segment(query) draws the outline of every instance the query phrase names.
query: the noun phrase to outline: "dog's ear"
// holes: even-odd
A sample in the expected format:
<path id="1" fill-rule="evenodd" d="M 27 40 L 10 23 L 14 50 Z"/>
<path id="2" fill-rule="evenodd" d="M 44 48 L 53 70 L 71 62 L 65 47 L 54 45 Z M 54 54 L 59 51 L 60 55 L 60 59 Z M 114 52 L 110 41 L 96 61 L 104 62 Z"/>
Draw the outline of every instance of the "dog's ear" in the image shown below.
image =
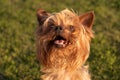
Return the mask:
<path id="1" fill-rule="evenodd" d="M 40 25 L 42 25 L 47 18 L 50 14 L 44 10 L 42 9 L 38 9 L 37 12 L 37 19 Z"/>
<path id="2" fill-rule="evenodd" d="M 80 23 L 84 26 L 91 29 L 93 25 L 94 19 L 94 11 L 93 11 L 86 13 L 80 16 L 79 17 Z"/>

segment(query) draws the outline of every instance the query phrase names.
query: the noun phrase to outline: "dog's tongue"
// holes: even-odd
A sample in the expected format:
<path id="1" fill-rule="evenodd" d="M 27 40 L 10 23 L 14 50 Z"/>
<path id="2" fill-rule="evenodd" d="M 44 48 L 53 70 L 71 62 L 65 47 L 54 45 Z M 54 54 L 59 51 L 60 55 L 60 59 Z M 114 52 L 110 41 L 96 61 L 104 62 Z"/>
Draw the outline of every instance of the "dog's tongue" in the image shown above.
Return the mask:
<path id="1" fill-rule="evenodd" d="M 54 43 L 58 45 L 64 46 L 65 42 L 64 40 L 55 40 Z"/>

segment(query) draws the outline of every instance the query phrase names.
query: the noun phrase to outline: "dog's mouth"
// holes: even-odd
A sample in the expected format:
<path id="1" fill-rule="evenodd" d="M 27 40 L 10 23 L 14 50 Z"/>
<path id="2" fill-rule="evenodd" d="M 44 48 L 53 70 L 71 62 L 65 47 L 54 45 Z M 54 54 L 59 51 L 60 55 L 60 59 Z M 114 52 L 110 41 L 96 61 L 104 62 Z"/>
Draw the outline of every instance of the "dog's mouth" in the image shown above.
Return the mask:
<path id="1" fill-rule="evenodd" d="M 67 39 L 61 36 L 56 36 L 55 40 L 54 38 L 54 43 L 56 46 L 57 47 L 61 48 L 62 47 L 66 47 L 68 43 Z"/>

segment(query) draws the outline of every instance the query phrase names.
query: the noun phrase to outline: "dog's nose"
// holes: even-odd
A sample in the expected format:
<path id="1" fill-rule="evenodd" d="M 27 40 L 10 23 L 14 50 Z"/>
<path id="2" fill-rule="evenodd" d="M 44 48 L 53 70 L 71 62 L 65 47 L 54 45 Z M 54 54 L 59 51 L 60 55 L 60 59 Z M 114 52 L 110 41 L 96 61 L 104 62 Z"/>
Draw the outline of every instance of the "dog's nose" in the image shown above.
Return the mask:
<path id="1" fill-rule="evenodd" d="M 64 29 L 60 26 L 56 26 L 55 30 L 58 32 L 64 31 L 62 30 Z"/>

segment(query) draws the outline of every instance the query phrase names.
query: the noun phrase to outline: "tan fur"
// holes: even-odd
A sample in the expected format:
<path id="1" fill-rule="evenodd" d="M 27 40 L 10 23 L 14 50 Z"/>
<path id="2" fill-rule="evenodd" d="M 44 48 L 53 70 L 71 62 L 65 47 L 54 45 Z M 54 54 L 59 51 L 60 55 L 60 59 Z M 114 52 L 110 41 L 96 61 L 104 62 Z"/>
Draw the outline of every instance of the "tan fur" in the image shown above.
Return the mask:
<path id="1" fill-rule="evenodd" d="M 84 65 L 89 55 L 90 47 L 90 42 L 93 35 L 91 28 L 93 23 L 94 16 L 94 12 L 90 12 L 82 16 L 79 16 L 73 12 L 67 9 L 64 10 L 58 13 L 52 14 L 48 13 L 45 11 L 40 9 L 37 14 L 39 25 L 37 31 L 37 39 L 36 43 L 37 47 L 37 56 L 39 60 L 41 65 L 43 66 L 41 70 L 42 73 L 43 71 L 43 75 L 41 76 L 41 80 L 90 80 L 90 76 L 88 70 L 89 69 L 85 66 Z M 52 42 L 53 42 L 57 35 L 59 35 L 66 39 L 66 41 L 68 44 L 64 47 L 61 48 L 54 46 Z M 55 29 L 51 28 L 49 28 L 53 26 L 61 26 L 63 30 L 62 32 L 56 32 Z M 70 31 L 70 26 L 71 26 L 75 29 L 74 32 Z M 86 17 L 83 17 L 84 16 Z"/>

